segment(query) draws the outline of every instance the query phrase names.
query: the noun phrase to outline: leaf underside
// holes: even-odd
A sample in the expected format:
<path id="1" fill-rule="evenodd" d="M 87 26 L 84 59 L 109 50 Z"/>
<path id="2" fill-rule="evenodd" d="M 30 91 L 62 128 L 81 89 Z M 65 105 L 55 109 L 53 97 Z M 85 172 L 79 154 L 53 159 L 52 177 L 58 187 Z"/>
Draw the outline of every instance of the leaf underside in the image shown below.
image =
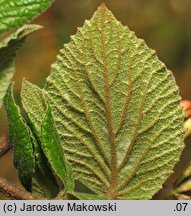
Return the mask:
<path id="1" fill-rule="evenodd" d="M 48 8 L 53 1 L 54 0 L 0 0 L 0 34 L 7 31 L 24 24 L 26 23 L 35 17 L 47 8 Z"/>
<path id="2" fill-rule="evenodd" d="M 71 37 L 71 42 L 64 46 L 52 67 L 51 75 L 47 78 L 46 90 L 53 112 L 53 116 L 67 159 L 71 163 L 75 177 L 97 194 L 110 199 L 150 199 L 161 187 L 166 178 L 172 173 L 173 168 L 179 157 L 183 148 L 183 117 L 182 110 L 178 103 L 180 99 L 173 75 L 158 59 L 154 51 L 148 48 L 143 40 L 137 38 L 134 33 L 117 21 L 113 15 L 103 4 L 90 21 L 86 21 L 83 27 L 78 29 L 77 34 Z"/>
<path id="3" fill-rule="evenodd" d="M 1 107 L 3 99 L 3 98 L 10 83 L 13 77 L 15 70 L 13 60 L 16 55 L 16 53 L 21 47 L 23 45 L 26 38 L 29 34 L 41 28 L 41 26 L 37 25 L 26 25 L 24 26 L 13 33 L 8 37 L 2 41 L 0 43 L 0 107 Z"/>

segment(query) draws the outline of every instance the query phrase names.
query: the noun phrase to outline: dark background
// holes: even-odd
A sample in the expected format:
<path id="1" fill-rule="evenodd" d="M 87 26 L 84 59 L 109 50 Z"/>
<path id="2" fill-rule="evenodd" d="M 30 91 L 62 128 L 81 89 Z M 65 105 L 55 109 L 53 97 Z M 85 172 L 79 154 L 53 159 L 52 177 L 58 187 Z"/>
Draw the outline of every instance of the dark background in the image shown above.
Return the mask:
<path id="1" fill-rule="evenodd" d="M 191 0 L 105 0 L 104 2 L 122 24 L 127 25 L 131 30 L 135 31 L 137 36 L 144 39 L 149 47 L 156 50 L 160 60 L 162 60 L 173 73 L 180 88 L 180 93 L 183 99 L 191 99 L 191 11 Z M 21 84 L 23 77 L 32 82 L 42 87 L 50 71 L 50 66 L 55 60 L 57 55 L 63 44 L 70 41 L 70 36 L 76 33 L 77 27 L 81 27 L 86 19 L 90 19 L 93 13 L 103 1 L 93 0 L 56 0 L 52 7 L 49 9 L 38 18 L 33 21 L 33 23 L 43 25 L 44 29 L 30 36 L 21 52 L 19 54 L 16 61 L 16 67 L 17 71 L 14 78 L 15 82 L 15 92 L 19 102 L 19 93 Z M 13 167 L 12 160 L 12 154 L 11 152 L 0 159 L 0 175 L 13 182 L 18 183 L 17 175 Z M 7 133 L 7 127 L 4 109 L 0 109 L 0 135 Z M 0 199 L 5 198 L 0 195 Z"/>

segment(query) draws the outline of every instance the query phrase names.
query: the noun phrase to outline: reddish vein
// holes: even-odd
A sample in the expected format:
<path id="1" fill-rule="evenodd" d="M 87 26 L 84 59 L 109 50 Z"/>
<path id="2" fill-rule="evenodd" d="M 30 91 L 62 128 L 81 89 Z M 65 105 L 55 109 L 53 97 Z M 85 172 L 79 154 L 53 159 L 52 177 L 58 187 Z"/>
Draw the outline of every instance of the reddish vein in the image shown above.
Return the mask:
<path id="1" fill-rule="evenodd" d="M 109 139 L 111 151 L 111 179 L 109 191 L 107 195 L 109 199 L 116 199 L 117 193 L 116 195 L 117 181 L 116 183 L 117 177 L 117 155 L 116 157 L 117 148 L 114 130 L 112 118 L 111 107 L 111 102 L 110 87 L 108 71 L 108 67 L 106 51 L 106 45 L 105 32 L 104 27 L 105 29 L 104 22 L 104 21 L 106 9 L 105 5 L 102 5 L 101 8 L 102 15 L 101 24 L 101 36 L 102 48 L 102 52 L 104 67 L 104 71 L 105 91 L 106 103 L 107 119 L 108 127 Z"/>

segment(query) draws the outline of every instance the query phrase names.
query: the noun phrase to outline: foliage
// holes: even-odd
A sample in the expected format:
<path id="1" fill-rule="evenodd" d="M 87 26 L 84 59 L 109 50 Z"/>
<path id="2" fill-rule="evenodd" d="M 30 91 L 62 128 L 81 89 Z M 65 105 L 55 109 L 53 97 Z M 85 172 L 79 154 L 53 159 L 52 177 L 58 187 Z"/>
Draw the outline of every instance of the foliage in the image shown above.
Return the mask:
<path id="1" fill-rule="evenodd" d="M 14 66 L 14 58 L 18 49 L 22 46 L 24 42 L 26 37 L 31 33 L 40 29 L 41 27 L 42 26 L 34 25 L 25 25 L 14 33 L 13 33 L 8 37 L 2 41 L 0 43 L 0 87 L 1 85 L 0 92 L 0 106 L 1 108 L 3 98 L 8 87 L 13 77 L 15 69 Z"/>
<path id="2" fill-rule="evenodd" d="M 0 34 L 7 31 L 24 24 L 26 23 L 35 17 L 43 11 L 48 7 L 49 7 L 53 0 L 1 0 L 0 3 L 1 12 L 0 15 Z"/>
<path id="3" fill-rule="evenodd" d="M 62 145 L 69 161 L 72 165 L 75 176 L 97 194 L 110 198 L 127 199 L 150 199 L 156 191 L 160 189 L 162 184 L 171 172 L 180 155 L 183 145 L 183 119 L 182 111 L 179 105 L 179 97 L 173 76 L 158 59 L 155 52 L 151 50 L 127 28 L 122 26 L 105 6 L 101 6 L 90 21 L 86 21 L 85 25 L 79 29 L 76 35 L 72 37 L 71 43 L 65 45 L 52 68 L 51 76 L 47 79 L 46 89 L 49 100 L 53 110 L 53 114 Z"/>
<path id="4" fill-rule="evenodd" d="M 78 29 L 77 35 L 71 37 L 71 42 L 65 45 L 58 56 L 56 61 L 52 66 L 52 71 L 46 82 L 45 86 L 42 90 L 24 79 L 21 92 L 21 100 L 25 113 L 20 111 L 14 100 L 11 85 L 8 89 L 4 102 L 8 118 L 9 128 L 9 138 L 13 149 L 15 165 L 22 184 L 29 191 L 42 197 L 68 199 L 72 196 L 78 199 L 151 199 L 156 192 L 162 188 L 162 184 L 173 171 L 174 166 L 178 161 L 184 146 L 184 137 L 183 116 L 178 89 L 172 74 L 157 57 L 155 51 L 149 49 L 143 40 L 137 38 L 134 33 L 117 21 L 111 12 L 102 4 L 90 20 L 85 22 L 84 26 Z M 20 29 L 9 37 L 8 42 L 4 42 L 7 51 L 11 45 L 11 50 L 4 55 L 9 57 L 12 65 L 12 58 L 15 54 L 15 50 L 10 41 L 15 40 L 20 42 L 28 32 L 20 34 Z M 75 182 L 80 182 L 89 188 L 90 193 L 77 191 L 75 187 Z M 1 97 L 3 97 L 6 87 L 10 82 L 10 78 L 5 84 Z M 7 61 L 2 59 L 3 65 Z M 22 165 L 26 165 L 26 170 Z"/>
<path id="5" fill-rule="evenodd" d="M 0 34 L 26 23 L 28 21 L 35 17 L 49 6 L 52 0 L 29 0 L 31 1 L 25 0 L 0 0 Z M 2 104 L 2 100 L 9 85 L 13 77 L 15 71 L 13 58 L 15 57 L 17 51 L 23 44 L 27 35 L 41 28 L 40 26 L 36 25 L 25 25 L 10 35 L 0 42 L 0 87 L 1 85 L 0 92 L 0 108 Z"/>
<path id="6" fill-rule="evenodd" d="M 17 170 L 18 170 L 18 174 L 22 184 L 30 191 L 31 189 L 32 181 L 32 177 L 34 170 L 35 162 L 34 164 L 34 159 L 32 153 L 33 151 L 32 140 L 31 136 L 30 131 L 27 127 L 19 111 L 19 109 L 15 103 L 14 99 L 13 98 L 12 87 L 11 84 L 9 88 L 8 88 L 4 103 L 5 105 L 6 110 L 8 114 L 9 132 L 9 138 L 14 154 L 14 164 Z"/>

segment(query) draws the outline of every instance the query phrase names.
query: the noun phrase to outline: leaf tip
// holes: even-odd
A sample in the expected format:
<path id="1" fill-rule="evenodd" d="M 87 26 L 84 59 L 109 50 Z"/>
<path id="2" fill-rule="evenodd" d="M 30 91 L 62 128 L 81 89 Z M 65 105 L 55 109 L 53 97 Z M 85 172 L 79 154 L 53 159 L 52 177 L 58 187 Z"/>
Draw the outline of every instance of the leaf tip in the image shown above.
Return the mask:
<path id="1" fill-rule="evenodd" d="M 28 90 L 27 89 L 32 87 L 35 86 L 31 83 L 25 78 L 23 78 L 22 82 L 21 91 L 22 94 L 22 90 L 24 89 Z"/>
<path id="2" fill-rule="evenodd" d="M 24 37 L 34 32 L 42 29 L 43 27 L 43 26 L 35 24 L 25 24 L 25 25 L 18 29 L 17 31 L 20 36 L 21 33 L 22 37 Z"/>
<path id="3" fill-rule="evenodd" d="M 9 98 L 12 98 L 14 102 L 13 91 L 14 82 L 11 83 L 10 83 L 8 87 L 5 95 L 3 99 L 3 103 L 6 110 L 7 109 Z"/>
<path id="4" fill-rule="evenodd" d="M 22 85 L 22 86 L 26 84 L 28 82 L 26 78 L 24 77 L 23 76 Z"/>
<path id="5" fill-rule="evenodd" d="M 21 86 L 21 93 L 22 95 L 22 90 L 25 89 L 28 83 L 29 82 L 25 79 L 27 78 L 23 78 Z"/>
<path id="6" fill-rule="evenodd" d="M 103 11 L 106 11 L 107 9 L 107 8 L 104 2 L 100 5 L 100 9 Z"/>
<path id="7" fill-rule="evenodd" d="M 13 93 L 13 90 L 14 82 L 11 82 L 8 87 L 7 90 L 6 95 L 9 95 L 12 91 Z M 6 97 L 5 95 L 4 99 L 4 101 Z"/>

